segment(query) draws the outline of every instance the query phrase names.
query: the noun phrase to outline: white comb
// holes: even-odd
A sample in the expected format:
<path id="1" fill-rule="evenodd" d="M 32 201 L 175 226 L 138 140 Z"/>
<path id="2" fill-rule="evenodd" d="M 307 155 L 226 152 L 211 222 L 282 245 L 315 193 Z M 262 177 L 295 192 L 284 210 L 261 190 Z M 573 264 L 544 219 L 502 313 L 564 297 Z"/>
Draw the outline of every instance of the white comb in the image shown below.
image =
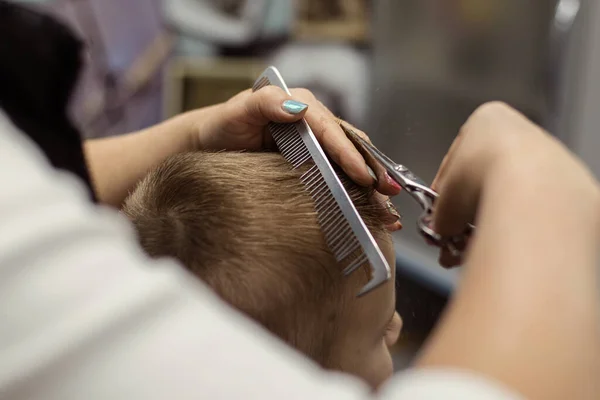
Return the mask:
<path id="1" fill-rule="evenodd" d="M 294 168 L 298 168 L 310 160 L 314 162 L 313 166 L 301 176 L 301 180 L 314 202 L 320 226 L 328 246 L 337 261 L 346 266 L 343 272 L 347 276 L 365 264 L 371 265 L 372 279 L 359 291 L 358 296 L 364 295 L 389 280 L 391 276 L 390 267 L 373 237 L 360 216 L 330 162 L 307 123 L 303 119 L 295 123 L 270 123 L 268 127 L 280 152 Z M 264 71 L 254 84 L 253 92 L 273 84 L 291 94 L 278 70 L 272 66 Z M 352 257 L 360 250 L 358 258 Z"/>

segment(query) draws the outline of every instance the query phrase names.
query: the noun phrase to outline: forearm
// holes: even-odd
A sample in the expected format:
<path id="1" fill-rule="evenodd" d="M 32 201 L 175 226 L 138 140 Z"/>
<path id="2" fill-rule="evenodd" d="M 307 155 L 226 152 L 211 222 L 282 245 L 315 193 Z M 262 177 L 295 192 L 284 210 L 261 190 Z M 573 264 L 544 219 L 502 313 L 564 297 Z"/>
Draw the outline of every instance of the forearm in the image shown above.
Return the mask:
<path id="1" fill-rule="evenodd" d="M 98 197 L 102 202 L 115 207 L 120 207 L 129 192 L 142 177 L 153 167 L 171 155 L 195 149 L 196 145 L 195 139 L 205 116 L 214 106 L 179 116 L 147 129 L 137 132 L 115 137 L 88 140 L 84 145 L 87 158 Z"/>
<path id="2" fill-rule="evenodd" d="M 579 197 L 561 185 L 560 175 L 549 175 L 534 169 L 551 164 L 531 161 L 497 174 L 485 186 L 478 222 L 478 230 L 469 254 L 460 287 L 443 322 L 424 352 L 419 364 L 423 366 L 443 365 L 477 371 L 501 381 L 533 399 L 591 398 L 595 377 L 584 378 L 598 361 L 597 337 L 600 333 L 598 322 L 597 262 L 596 249 L 600 238 L 598 226 L 599 202 L 586 200 L 598 196 L 595 182 L 591 178 L 589 192 Z"/>

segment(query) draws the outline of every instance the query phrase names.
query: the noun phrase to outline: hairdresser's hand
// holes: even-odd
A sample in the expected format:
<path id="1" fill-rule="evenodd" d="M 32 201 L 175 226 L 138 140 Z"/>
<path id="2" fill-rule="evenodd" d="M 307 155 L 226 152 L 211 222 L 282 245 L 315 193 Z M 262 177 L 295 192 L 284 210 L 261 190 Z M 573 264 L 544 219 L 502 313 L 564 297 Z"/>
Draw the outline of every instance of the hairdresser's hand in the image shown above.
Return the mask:
<path id="1" fill-rule="evenodd" d="M 442 234 L 457 234 L 476 216 L 476 231 L 469 244 L 459 287 L 443 320 L 422 352 L 416 367 L 434 368 L 439 367 L 475 372 L 493 379 L 529 399 L 598 399 L 600 385 L 595 377 L 600 374 L 600 312 L 598 300 L 598 244 L 600 240 L 600 192 L 597 182 L 587 169 L 565 146 L 513 109 L 500 103 L 490 103 L 479 108 L 467 121 L 443 162 L 433 186 L 441 193 L 434 214 L 434 227 Z M 443 253 L 441 263 L 450 266 L 458 261 Z"/>
<path id="2" fill-rule="evenodd" d="M 377 181 L 371 176 L 363 158 L 339 127 L 333 114 L 306 89 L 291 89 L 292 96 L 288 96 L 284 91 L 276 87 L 266 87 L 254 93 L 250 90 L 244 91 L 222 104 L 189 113 L 186 117 L 192 124 L 196 142 L 195 147 L 201 149 L 226 150 L 257 150 L 274 147 L 272 139 L 266 128 L 269 122 L 291 122 L 305 118 L 325 150 L 344 170 L 358 184 L 366 186 L 375 186 L 379 192 L 389 195 L 396 195 L 400 188 L 379 171 Z"/>
<path id="3" fill-rule="evenodd" d="M 499 203 L 504 201 L 503 195 L 486 195 L 486 185 L 491 185 L 493 181 L 504 180 L 501 185 L 503 191 L 520 190 L 524 182 L 533 181 L 541 184 L 550 179 L 555 183 L 556 193 L 571 192 L 572 204 L 581 204 L 585 201 L 593 201 L 597 192 L 596 182 L 578 160 L 561 144 L 539 127 L 511 108 L 501 103 L 490 103 L 480 107 L 469 119 L 463 127 L 443 161 L 432 186 L 440 194 L 434 215 L 434 227 L 441 235 L 454 235 L 462 232 L 466 223 L 474 221 L 482 198 L 486 198 L 484 205 L 489 210 L 507 206 Z M 443 250 L 440 256 L 440 263 L 448 268 L 458 265 L 463 261 Z M 537 200 L 540 204 L 549 201 L 559 202 L 557 194 L 551 199 L 542 197 Z M 553 225 L 549 222 L 549 229 L 562 229 Z M 572 209 L 565 198 L 565 209 Z M 566 183 L 571 189 L 565 188 Z"/>

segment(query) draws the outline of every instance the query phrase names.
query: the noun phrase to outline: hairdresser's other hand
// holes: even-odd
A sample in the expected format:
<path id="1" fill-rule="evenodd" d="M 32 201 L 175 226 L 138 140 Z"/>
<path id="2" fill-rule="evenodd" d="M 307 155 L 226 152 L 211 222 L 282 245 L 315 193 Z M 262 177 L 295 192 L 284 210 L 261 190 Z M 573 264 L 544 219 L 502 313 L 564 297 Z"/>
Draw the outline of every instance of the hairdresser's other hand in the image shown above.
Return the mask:
<path id="1" fill-rule="evenodd" d="M 335 116 L 307 89 L 291 89 L 292 97 L 279 88 L 268 86 L 254 93 L 250 90 L 244 91 L 222 104 L 189 113 L 187 117 L 192 126 L 195 137 L 195 148 L 218 150 L 257 150 L 275 147 L 267 128 L 268 122 L 292 122 L 305 118 L 325 150 L 344 170 L 356 183 L 366 186 L 375 186 L 379 192 L 389 195 L 396 195 L 400 189 L 383 174 L 377 180 L 372 177 L 363 158 L 338 125 Z M 201 112 L 205 115 L 194 114 Z"/>
<path id="2" fill-rule="evenodd" d="M 507 179 L 506 184 L 502 183 L 503 190 L 509 191 L 515 189 L 515 185 L 521 182 L 519 169 L 529 172 L 535 182 L 543 182 L 551 178 L 556 184 L 556 192 L 561 193 L 567 191 L 560 182 L 566 182 L 574 186 L 570 192 L 577 193 L 580 198 L 572 199 L 574 203 L 593 198 L 597 185 L 587 170 L 564 146 L 520 113 L 505 104 L 495 102 L 486 104 L 477 109 L 464 125 L 445 157 L 434 181 L 432 187 L 440 193 L 434 214 L 434 227 L 441 235 L 453 235 L 462 233 L 466 223 L 474 221 L 482 197 L 486 197 L 485 206 L 489 208 L 506 206 L 498 203 L 502 201 L 501 196 L 495 195 L 486 196 L 486 185 L 493 179 Z M 446 267 L 454 267 L 464 261 L 443 250 L 440 255 L 440 264 Z M 516 177 L 511 182 L 509 177 Z M 590 196 L 584 196 L 588 191 Z M 541 198 L 540 203 L 545 201 Z"/>
<path id="3" fill-rule="evenodd" d="M 600 188 L 592 174 L 564 145 L 513 109 L 501 103 L 490 103 L 478 108 L 462 128 L 444 161 L 433 184 L 440 194 L 434 214 L 434 227 L 442 234 L 451 235 L 461 233 L 466 223 L 475 220 L 476 230 L 469 243 L 459 286 L 441 323 L 420 354 L 417 366 L 424 368 L 449 368 L 474 372 L 493 379 L 529 399 L 599 399 L 600 384 L 595 377 L 600 375 L 600 310 L 598 300 L 598 244 L 600 240 Z M 452 265 L 458 261 L 442 254 L 441 263 Z"/>

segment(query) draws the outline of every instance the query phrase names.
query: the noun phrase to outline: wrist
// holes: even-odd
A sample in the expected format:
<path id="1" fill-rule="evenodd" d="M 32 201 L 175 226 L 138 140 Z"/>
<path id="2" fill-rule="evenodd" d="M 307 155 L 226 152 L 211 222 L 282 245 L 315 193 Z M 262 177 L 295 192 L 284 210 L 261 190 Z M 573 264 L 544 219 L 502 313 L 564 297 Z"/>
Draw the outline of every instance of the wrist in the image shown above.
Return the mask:
<path id="1" fill-rule="evenodd" d="M 212 148 L 212 142 L 214 142 L 214 134 L 218 130 L 218 119 L 214 117 L 220 114 L 219 109 L 223 106 L 220 104 L 202 108 L 186 112 L 174 118 L 174 122 L 178 124 L 178 128 L 186 138 L 190 151 L 206 150 Z"/>
<path id="2" fill-rule="evenodd" d="M 170 119 L 165 122 L 165 127 L 171 134 L 175 134 L 179 136 L 179 140 L 184 146 L 184 151 L 193 151 L 198 150 L 199 146 L 197 123 L 196 111 L 191 111 L 176 116 Z"/>
<path id="3" fill-rule="evenodd" d="M 482 202 L 485 206 L 481 216 L 498 224 L 518 226 L 519 231 L 513 230 L 511 236 L 516 237 L 523 233 L 523 240 L 528 243 L 544 239 L 548 248 L 562 249 L 561 254 L 570 254 L 571 260 L 580 259 L 578 265 L 585 265 L 596 271 L 596 250 L 600 237 L 600 190 L 596 180 L 585 166 L 577 159 L 559 142 L 548 137 L 544 142 L 538 140 L 535 147 L 525 146 L 508 154 L 502 159 L 495 162 L 484 188 Z M 525 232 L 531 232 L 529 239 Z M 565 265 L 571 264 L 565 259 Z"/>

